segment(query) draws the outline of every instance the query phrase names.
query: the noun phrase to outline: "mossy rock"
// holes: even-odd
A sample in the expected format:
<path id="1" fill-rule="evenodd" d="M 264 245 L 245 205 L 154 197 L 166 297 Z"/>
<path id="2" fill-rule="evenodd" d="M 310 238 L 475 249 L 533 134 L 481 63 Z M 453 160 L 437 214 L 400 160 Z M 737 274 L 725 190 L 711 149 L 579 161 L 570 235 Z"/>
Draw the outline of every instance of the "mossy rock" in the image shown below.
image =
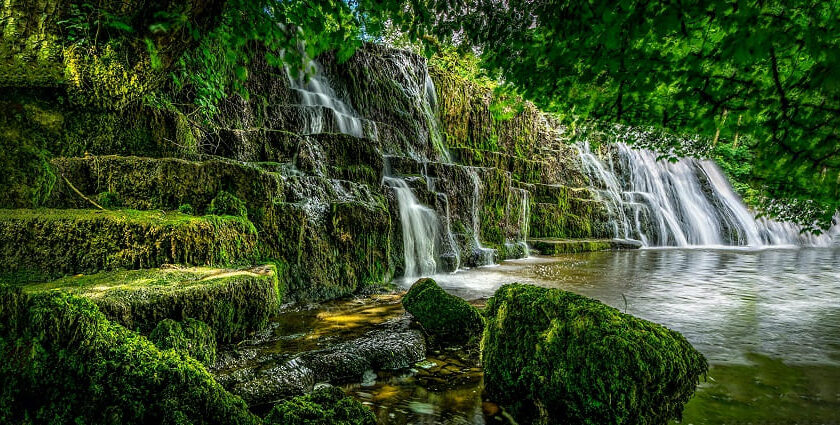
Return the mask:
<path id="1" fill-rule="evenodd" d="M 191 318 L 205 322 L 211 327 L 218 342 L 230 342 L 243 338 L 252 332 L 262 329 L 267 323 L 270 316 L 278 311 L 283 292 L 274 266 L 263 266 L 257 268 L 241 270 L 205 268 L 166 268 L 146 270 L 104 272 L 86 276 L 67 277 L 49 283 L 26 285 L 23 290 L 28 293 L 55 292 L 70 293 L 92 300 L 107 317 L 129 328 L 149 333 L 164 319 L 184 320 Z"/>
<path id="2" fill-rule="evenodd" d="M 188 318 L 181 322 L 170 319 L 163 319 L 151 333 L 148 337 L 160 350 L 171 349 L 194 358 L 206 366 L 210 365 L 216 361 L 216 340 L 212 330 L 205 322 Z"/>
<path id="3" fill-rule="evenodd" d="M 247 209 L 244 201 L 243 201 L 227 191 L 220 191 L 210 202 L 207 213 L 213 215 L 226 215 L 243 217 L 247 217 Z"/>
<path id="4" fill-rule="evenodd" d="M 461 298 L 446 293 L 433 279 L 423 278 L 414 283 L 402 300 L 403 306 L 421 325 L 426 332 L 439 342 L 446 342 L 466 344 L 477 341 L 481 334 L 483 327 L 483 320 L 479 311 Z"/>
<path id="5" fill-rule="evenodd" d="M 28 295 L 7 287 L 0 287 L 0 358 L 5 359 L 0 366 L 0 423 L 75 423 L 114 424 L 121 423 L 258 425 L 261 419 L 251 414 L 242 400 L 224 390 L 198 361 L 172 350 L 161 351 L 146 338 L 107 319 L 90 300 L 61 292 Z"/>
<path id="6" fill-rule="evenodd" d="M 240 217 L 194 216 L 156 211 L 138 211 L 60 210 L 44 209 L 40 210 L 0 210 L 0 273 L 40 272 L 53 278 L 68 274 L 91 273 L 103 270 L 152 268 L 165 264 L 210 265 L 253 264 L 261 256 L 257 244 L 257 233 L 252 223 Z"/>
<path id="7" fill-rule="evenodd" d="M 330 386 L 318 389 L 308 394 L 288 400 L 274 407 L 264 419 L 265 425 L 376 425 L 376 419 L 372 411 L 351 397 L 347 396 L 340 388 Z"/>
<path id="8" fill-rule="evenodd" d="M 487 323 L 482 341 L 485 389 L 491 399 L 509 407 L 520 422 L 551 424 L 664 424 L 670 419 L 678 419 L 686 402 L 690 399 L 700 378 L 707 370 L 707 361 L 681 334 L 660 325 L 622 313 L 597 301 L 565 291 L 520 284 L 509 284 L 501 287 L 488 302 L 486 310 Z"/>

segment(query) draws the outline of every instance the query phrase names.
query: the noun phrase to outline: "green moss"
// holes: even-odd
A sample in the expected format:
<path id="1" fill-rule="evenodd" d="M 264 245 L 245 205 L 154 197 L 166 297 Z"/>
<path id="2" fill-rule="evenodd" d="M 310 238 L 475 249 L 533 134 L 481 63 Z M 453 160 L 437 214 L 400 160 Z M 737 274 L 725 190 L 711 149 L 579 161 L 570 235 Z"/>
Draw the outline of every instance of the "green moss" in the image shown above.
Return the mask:
<path id="1" fill-rule="evenodd" d="M 672 418 L 679 418 L 685 404 L 694 392 L 699 379 L 707 370 L 706 359 L 678 333 L 656 324 L 620 312 L 595 300 L 559 290 L 519 284 L 509 284 L 500 288 L 488 302 L 486 310 L 487 323 L 482 341 L 482 360 L 485 372 L 485 388 L 491 399 L 510 407 L 520 421 L 534 421 L 540 423 L 624 424 L 660 424 Z"/>
<path id="2" fill-rule="evenodd" d="M 528 242 L 533 248 L 537 250 L 543 255 L 558 255 L 572 253 L 589 252 L 609 250 L 614 248 L 612 240 L 589 240 L 585 239 L 581 240 L 559 240 L 537 239 L 530 239 Z"/>
<path id="3" fill-rule="evenodd" d="M 168 268 L 145 270 L 104 272 L 86 276 L 73 276 L 46 283 L 23 286 L 26 293 L 56 292 L 69 293 L 93 300 L 107 317 L 131 329 L 136 329 L 144 333 L 150 332 L 164 319 L 184 320 L 191 318 L 203 321 L 212 328 L 218 341 L 229 342 L 243 338 L 250 333 L 263 328 L 268 323 L 268 318 L 278 310 L 283 294 L 274 266 L 265 266 L 247 270 L 236 270 L 205 268 Z"/>
<path id="4" fill-rule="evenodd" d="M 183 214 L 188 215 L 195 215 L 195 211 L 193 207 L 189 204 L 182 204 L 178 206 L 178 211 Z"/>
<path id="5" fill-rule="evenodd" d="M 102 207 L 110 209 L 121 207 L 122 203 L 119 197 L 116 193 L 105 191 L 107 192 L 102 192 L 97 195 L 97 201 Z"/>
<path id="6" fill-rule="evenodd" d="M 208 214 L 221 216 L 224 215 L 244 217 L 247 217 L 247 209 L 244 201 L 243 201 L 227 191 L 220 191 L 211 201 L 207 211 Z"/>
<path id="7" fill-rule="evenodd" d="M 268 425 L 376 425 L 376 419 L 372 411 L 351 397 L 347 396 L 339 387 L 324 387 L 303 396 L 299 396 L 275 406 L 265 418 L 264 423 Z"/>
<path id="8" fill-rule="evenodd" d="M 8 288 L 0 288 L 0 355 L 4 360 L 0 366 L 0 423 L 63 423 L 259 424 L 261 420 L 251 414 L 242 400 L 224 390 L 197 360 L 182 355 L 173 350 L 161 351 L 145 338 L 107 319 L 90 300 L 58 292 L 30 296 Z"/>
<path id="9" fill-rule="evenodd" d="M 448 294 L 432 279 L 424 278 L 414 283 L 402 300 L 403 306 L 422 326 L 427 333 L 442 342 L 467 343 L 476 342 L 482 331 L 484 322 L 479 311 L 462 299 Z"/>
<path id="10" fill-rule="evenodd" d="M 0 255 L 4 260 L 0 265 L 0 273 L 41 272 L 56 277 L 66 274 L 87 273 L 120 268 L 135 269 L 156 267 L 165 264 L 221 265 L 256 262 L 259 257 L 256 229 L 248 220 L 237 217 L 195 217 L 176 213 L 124 210 L 117 211 L 44 209 L 40 210 L 0 210 Z"/>
<path id="11" fill-rule="evenodd" d="M 213 364 L 216 358 L 216 341 L 213 331 L 206 323 L 188 317 L 182 323 L 171 319 L 165 319 L 160 322 L 149 335 L 149 339 L 161 350 L 171 349 L 194 358 L 206 366 Z"/>

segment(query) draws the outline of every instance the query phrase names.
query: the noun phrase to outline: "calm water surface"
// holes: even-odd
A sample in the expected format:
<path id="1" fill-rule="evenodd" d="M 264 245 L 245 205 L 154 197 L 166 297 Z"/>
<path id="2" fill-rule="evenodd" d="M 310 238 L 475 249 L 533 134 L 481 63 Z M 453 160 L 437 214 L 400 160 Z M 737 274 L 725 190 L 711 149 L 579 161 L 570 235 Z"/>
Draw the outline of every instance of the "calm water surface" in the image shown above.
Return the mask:
<path id="1" fill-rule="evenodd" d="M 435 277 L 448 292 L 473 301 L 487 298 L 502 284 L 516 281 L 567 290 L 592 297 L 628 313 L 666 325 L 683 333 L 711 362 L 709 377 L 688 405 L 682 423 L 705 424 L 840 424 L 840 249 L 771 249 L 765 250 L 665 249 L 577 254 L 550 258 L 536 257 Z M 506 423 L 505 413 L 481 398 L 481 377 L 464 372 L 462 382 L 447 376 L 430 385 L 422 370 L 381 377 L 370 389 L 346 388 L 364 393 L 362 398 L 375 407 L 381 421 L 396 423 Z"/>

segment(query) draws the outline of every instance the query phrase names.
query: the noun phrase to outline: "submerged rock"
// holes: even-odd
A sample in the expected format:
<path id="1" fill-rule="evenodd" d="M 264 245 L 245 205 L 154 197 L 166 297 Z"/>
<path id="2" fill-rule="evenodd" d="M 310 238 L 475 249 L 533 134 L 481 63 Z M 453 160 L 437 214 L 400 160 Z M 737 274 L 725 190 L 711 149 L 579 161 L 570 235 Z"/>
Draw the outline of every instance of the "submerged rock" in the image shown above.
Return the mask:
<path id="1" fill-rule="evenodd" d="M 486 391 L 492 400 L 511 407 L 518 419 L 546 424 L 659 424 L 680 416 L 684 405 L 693 394 L 699 379 L 707 370 L 707 361 L 681 334 L 654 323 L 625 314 L 598 301 L 563 291 L 519 284 L 509 284 L 500 288 L 487 303 L 487 324 L 482 342 L 482 360 L 484 365 Z"/>
<path id="2" fill-rule="evenodd" d="M 328 386 L 323 387 L 303 396 L 299 396 L 275 406 L 264 419 L 265 425 L 376 425 L 376 419 L 372 411 L 351 397 L 347 396 L 340 388 Z"/>
<path id="3" fill-rule="evenodd" d="M 441 342 L 468 343 L 476 341 L 481 334 L 483 327 L 483 319 L 478 310 L 462 299 L 447 293 L 432 279 L 424 278 L 414 283 L 402 301 L 404 307 L 421 325 L 425 331 Z"/>
<path id="4" fill-rule="evenodd" d="M 409 328 L 409 321 L 407 316 L 384 323 L 359 337 L 321 349 L 296 354 L 290 358 L 281 354 L 266 358 L 257 359 L 225 353 L 221 356 L 226 362 L 222 365 L 217 364 L 216 378 L 221 384 L 244 399 L 252 406 L 264 405 L 312 391 L 318 383 L 327 382 L 331 383 L 360 382 L 369 370 L 392 370 L 406 368 L 425 358 L 426 349 L 425 340 L 420 331 Z M 235 364 L 235 357 L 241 357 L 244 364 Z"/>

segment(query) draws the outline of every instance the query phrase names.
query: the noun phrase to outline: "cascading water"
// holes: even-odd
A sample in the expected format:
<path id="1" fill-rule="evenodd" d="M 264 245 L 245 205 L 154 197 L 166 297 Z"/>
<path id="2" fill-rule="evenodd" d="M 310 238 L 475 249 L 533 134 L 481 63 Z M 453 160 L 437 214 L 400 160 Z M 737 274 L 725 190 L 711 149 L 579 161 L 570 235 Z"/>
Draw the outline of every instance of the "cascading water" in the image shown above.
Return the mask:
<path id="1" fill-rule="evenodd" d="M 417 199 L 404 179 L 393 177 L 384 177 L 385 184 L 392 188 L 396 195 L 399 208 L 402 231 L 405 265 L 405 277 L 431 275 L 437 272 L 437 249 L 438 232 L 440 225 L 436 212 L 432 209 L 421 204 Z"/>
<path id="2" fill-rule="evenodd" d="M 655 152 L 631 148 L 622 142 L 611 145 L 605 158 L 601 158 L 594 154 L 587 142 L 577 145 L 583 169 L 597 198 L 604 203 L 613 222 L 614 237 L 640 240 L 644 246 L 732 246 L 799 245 L 823 246 L 831 244 L 831 235 L 802 234 L 798 226 L 766 219 L 756 219 L 735 192 L 717 165 L 713 161 L 687 158 L 674 162 L 658 160 Z"/>
<path id="3" fill-rule="evenodd" d="M 479 206 L 479 199 L 481 192 L 481 181 L 475 169 L 471 167 L 466 167 L 467 172 L 473 184 L 473 191 L 471 200 L 472 230 L 473 242 L 472 240 L 473 263 L 478 266 L 493 264 L 496 252 L 495 250 L 483 247 L 479 240 L 480 227 Z"/>
<path id="4" fill-rule="evenodd" d="M 324 114 L 326 110 L 331 113 L 338 130 L 343 133 L 357 137 L 376 137 L 375 125 L 370 121 L 360 118 L 350 105 L 341 100 L 330 85 L 319 64 L 312 60 L 307 67 L 307 72 L 303 72 L 296 78 L 292 76 L 291 71 L 287 68 L 286 72 L 290 83 L 290 88 L 298 94 L 300 105 L 304 107 L 304 115 L 305 123 L 302 132 L 306 134 L 315 134 L 329 131 L 327 118 Z M 365 131 L 365 123 L 372 127 L 373 131 Z"/>

